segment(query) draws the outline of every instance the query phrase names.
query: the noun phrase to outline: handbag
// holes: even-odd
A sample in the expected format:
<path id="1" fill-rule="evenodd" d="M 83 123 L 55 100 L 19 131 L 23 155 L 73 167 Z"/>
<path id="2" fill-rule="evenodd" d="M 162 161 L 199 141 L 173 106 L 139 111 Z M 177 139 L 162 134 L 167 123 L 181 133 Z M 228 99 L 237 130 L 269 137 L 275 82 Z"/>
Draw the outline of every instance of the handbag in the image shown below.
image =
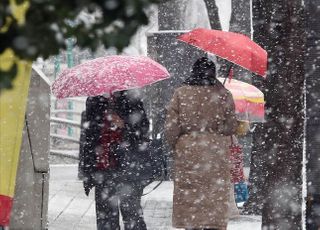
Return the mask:
<path id="1" fill-rule="evenodd" d="M 238 183 L 242 181 L 245 181 L 243 167 L 243 151 L 242 146 L 235 142 L 235 139 L 232 135 L 231 137 L 230 155 L 231 167 L 231 179 L 232 183 Z"/>
<path id="2" fill-rule="evenodd" d="M 231 180 L 234 185 L 234 191 L 235 199 L 236 203 L 244 202 L 248 200 L 249 196 L 248 187 L 245 181 L 243 166 L 243 151 L 242 146 L 237 143 L 236 144 L 235 137 L 231 136 L 230 156 L 231 166 Z"/>
<path id="3" fill-rule="evenodd" d="M 122 173 L 122 179 L 130 181 L 139 181 L 145 186 L 146 186 L 154 181 L 163 180 L 165 174 L 166 164 L 162 150 L 162 145 L 161 140 L 153 139 L 155 140 L 146 140 L 145 142 L 138 144 L 127 146 L 120 145 L 117 151 L 117 154 L 119 157 L 120 168 L 119 169 Z"/>

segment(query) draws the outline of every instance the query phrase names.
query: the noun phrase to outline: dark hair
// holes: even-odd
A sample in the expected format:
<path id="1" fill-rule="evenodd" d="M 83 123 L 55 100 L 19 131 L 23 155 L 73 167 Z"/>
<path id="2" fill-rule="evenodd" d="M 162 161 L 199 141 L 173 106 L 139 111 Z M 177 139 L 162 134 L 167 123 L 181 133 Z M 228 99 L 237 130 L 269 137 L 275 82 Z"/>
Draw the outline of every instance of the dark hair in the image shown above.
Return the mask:
<path id="1" fill-rule="evenodd" d="M 190 77 L 186 79 L 184 83 L 188 85 L 215 85 L 217 81 L 215 71 L 216 73 L 216 68 L 214 62 L 213 62 L 206 57 L 202 57 L 197 60 L 194 64 L 191 72 L 191 76 Z"/>

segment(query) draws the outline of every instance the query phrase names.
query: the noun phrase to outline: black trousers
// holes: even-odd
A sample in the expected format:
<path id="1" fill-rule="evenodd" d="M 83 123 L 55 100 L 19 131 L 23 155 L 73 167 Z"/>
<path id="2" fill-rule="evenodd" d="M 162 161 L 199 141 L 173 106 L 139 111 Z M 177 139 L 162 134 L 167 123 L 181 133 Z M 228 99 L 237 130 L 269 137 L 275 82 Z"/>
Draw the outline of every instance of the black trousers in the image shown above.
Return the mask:
<path id="1" fill-rule="evenodd" d="M 130 182 L 118 182 L 114 180 L 110 180 L 101 185 L 96 186 L 95 193 L 96 207 L 97 229 L 100 230 L 120 230 L 119 219 L 119 208 L 121 213 L 124 225 L 124 230 L 147 230 L 146 225 L 143 218 L 143 213 L 141 205 L 141 197 L 143 193 L 143 187 L 139 184 L 134 183 Z"/>

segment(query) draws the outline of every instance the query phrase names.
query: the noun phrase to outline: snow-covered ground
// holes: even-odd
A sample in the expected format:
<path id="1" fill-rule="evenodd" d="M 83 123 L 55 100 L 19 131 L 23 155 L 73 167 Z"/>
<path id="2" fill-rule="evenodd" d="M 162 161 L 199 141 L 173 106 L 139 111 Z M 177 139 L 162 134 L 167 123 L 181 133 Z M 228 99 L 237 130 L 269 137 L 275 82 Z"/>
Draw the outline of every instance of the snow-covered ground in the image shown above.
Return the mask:
<path id="1" fill-rule="evenodd" d="M 69 230 L 73 229 L 78 230 L 84 229 L 88 230 L 92 229 L 92 230 L 96 229 L 95 218 L 95 209 L 93 193 L 92 191 L 89 197 L 85 197 L 82 184 L 77 178 L 77 165 L 51 165 L 50 170 L 49 212 L 49 230 Z M 144 216 L 149 230 L 173 230 L 171 223 L 172 204 L 173 184 L 169 182 L 164 182 L 154 191 L 146 196 L 143 197 L 142 204 L 144 211 Z M 241 216 L 230 221 L 227 230 L 257 230 L 261 229 L 261 216 Z M 155 186 L 152 184 L 144 190 L 147 192 Z"/>

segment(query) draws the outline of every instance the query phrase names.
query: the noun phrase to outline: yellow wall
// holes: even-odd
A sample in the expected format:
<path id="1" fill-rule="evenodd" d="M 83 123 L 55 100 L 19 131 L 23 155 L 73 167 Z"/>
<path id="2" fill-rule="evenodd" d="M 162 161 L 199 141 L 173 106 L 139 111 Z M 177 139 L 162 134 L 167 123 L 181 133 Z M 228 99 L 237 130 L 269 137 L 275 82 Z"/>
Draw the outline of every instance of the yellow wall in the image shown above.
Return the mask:
<path id="1" fill-rule="evenodd" d="M 20 60 L 16 57 L 12 50 L 8 49 L 0 55 L 0 70 L 7 70 L 15 63 L 17 63 L 18 69 L 17 75 L 13 83 L 14 88 L 9 90 L 2 90 L 0 93 L 0 194 L 4 197 L 13 198 L 19 157 L 22 139 L 22 133 L 24 125 L 24 120 L 30 80 L 31 68 L 31 62 Z M 23 24 L 25 20 L 25 13 L 28 8 L 28 1 L 27 1 L 20 5 L 16 5 L 14 0 L 10 1 L 14 16 L 15 16 L 20 24 Z M 11 24 L 8 20 L 6 26 L 0 29 L 0 33 L 5 32 L 7 27 Z M 10 213 L 10 210 L 5 210 L 1 209 L 1 199 L 0 201 L 0 208 L 2 213 Z"/>

